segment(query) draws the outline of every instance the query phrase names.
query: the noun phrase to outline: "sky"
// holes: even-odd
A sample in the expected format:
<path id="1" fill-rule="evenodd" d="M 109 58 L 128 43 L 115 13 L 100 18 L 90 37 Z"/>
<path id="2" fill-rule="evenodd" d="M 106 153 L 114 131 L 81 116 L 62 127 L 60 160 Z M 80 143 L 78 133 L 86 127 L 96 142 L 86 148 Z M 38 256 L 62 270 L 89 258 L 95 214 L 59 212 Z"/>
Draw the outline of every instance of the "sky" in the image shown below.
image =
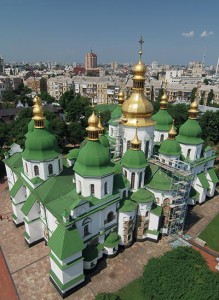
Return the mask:
<path id="1" fill-rule="evenodd" d="M 0 0 L 0 53 L 6 61 L 22 61 L 33 62 L 46 61 L 67 63 L 78 62 L 84 62 L 85 54 L 91 50 L 97 54 L 98 63 L 108 63 L 114 61 L 121 63 L 134 63 L 138 60 L 139 42 L 141 34 L 144 40 L 143 51 L 143 61 L 148 64 L 155 60 L 160 64 L 187 64 L 191 61 L 202 61 L 205 53 L 205 65 L 216 65 L 219 54 L 219 20 L 218 16 L 219 6 L 219 0 L 158 0 L 154 1 L 144 0 L 112 0 L 108 1 L 100 0 L 83 0 L 79 1 L 73 0 Z"/>

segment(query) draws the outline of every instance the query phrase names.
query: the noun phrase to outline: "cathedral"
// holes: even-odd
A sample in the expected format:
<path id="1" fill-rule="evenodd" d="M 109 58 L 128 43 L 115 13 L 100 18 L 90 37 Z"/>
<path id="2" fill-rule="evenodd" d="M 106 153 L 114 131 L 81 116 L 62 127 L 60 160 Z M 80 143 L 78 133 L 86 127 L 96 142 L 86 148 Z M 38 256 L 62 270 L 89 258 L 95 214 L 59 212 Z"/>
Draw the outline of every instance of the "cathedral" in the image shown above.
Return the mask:
<path id="1" fill-rule="evenodd" d="M 117 106 L 111 115 L 108 132 L 104 132 L 100 117 L 96 116 L 94 111 L 88 120 L 87 137 L 82 143 L 79 149 L 72 149 L 65 159 L 48 122 L 44 117 L 41 99 L 37 95 L 34 99 L 33 117 L 28 126 L 28 132 L 26 133 L 24 150 L 12 147 L 4 161 L 6 168 L 13 212 L 13 221 L 16 226 L 25 225 L 24 239 L 30 247 L 44 239 L 50 250 L 50 280 L 63 297 L 70 293 L 85 280 L 85 270 L 92 270 L 103 256 L 112 257 L 116 255 L 120 247 L 129 247 L 136 241 L 150 240 L 156 242 L 164 235 L 182 233 L 188 205 L 203 204 L 207 197 L 213 197 L 218 180 L 213 167 L 216 156 L 214 150 L 210 147 L 204 148 L 201 128 L 198 122 L 198 104 L 196 100 L 190 105 L 188 120 L 180 127 L 178 135 L 175 129 L 173 120 L 167 110 L 168 98 L 165 92 L 161 99 L 159 111 L 153 115 L 153 106 L 144 93 L 146 67 L 142 61 L 142 50 L 141 48 L 139 61 L 133 68 L 133 88 L 130 96 L 126 99 L 123 90 L 119 93 Z"/>

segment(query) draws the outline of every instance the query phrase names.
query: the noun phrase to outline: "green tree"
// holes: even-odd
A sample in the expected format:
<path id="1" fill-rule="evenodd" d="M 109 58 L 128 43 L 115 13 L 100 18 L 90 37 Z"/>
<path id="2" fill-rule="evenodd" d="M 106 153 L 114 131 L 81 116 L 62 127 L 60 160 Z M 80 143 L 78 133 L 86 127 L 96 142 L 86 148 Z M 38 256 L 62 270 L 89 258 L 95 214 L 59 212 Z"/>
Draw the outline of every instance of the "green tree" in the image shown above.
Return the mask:
<path id="1" fill-rule="evenodd" d="M 211 142 L 215 144 L 217 144 L 219 140 L 219 111 L 215 112 L 210 111 L 207 111 L 200 117 L 199 122 L 199 123 L 202 129 L 202 137 L 209 145 L 209 142 Z"/>
<path id="2" fill-rule="evenodd" d="M 160 89 L 159 90 L 158 96 L 156 101 L 158 101 L 158 104 L 161 100 L 161 96 L 162 97 L 164 93 L 164 89 L 162 88 Z"/>
<path id="3" fill-rule="evenodd" d="M 85 136 L 85 130 L 80 123 L 81 122 L 71 122 L 68 126 L 68 136 L 70 143 L 75 144 L 73 145 L 80 144 L 82 142 Z"/>
<path id="4" fill-rule="evenodd" d="M 189 247 L 179 247 L 158 258 L 151 258 L 146 266 L 145 265 L 143 276 L 143 293 L 151 299 L 162 300 L 186 299 L 201 300 L 211 299 L 215 300 L 219 299 L 219 274 L 216 274 L 210 271 L 200 253 Z"/>
<path id="5" fill-rule="evenodd" d="M 65 122 L 59 117 L 56 117 L 51 120 L 50 121 L 50 125 L 53 131 L 57 138 L 59 146 L 62 148 L 63 146 L 64 141 L 67 135 L 68 135 L 67 130 L 67 126 Z"/>
<path id="6" fill-rule="evenodd" d="M 0 120 L 0 147 L 1 149 L 3 145 L 6 144 L 6 145 L 8 144 L 8 140 L 9 136 L 8 134 L 9 126 L 7 124 Z"/>
<path id="7" fill-rule="evenodd" d="M 188 117 L 188 106 L 184 104 L 179 103 L 179 104 L 174 105 L 168 104 L 167 109 L 167 110 L 172 117 L 175 121 L 175 125 L 178 130 L 179 130 L 179 127 L 184 123 L 185 123 Z"/>
<path id="8" fill-rule="evenodd" d="M 193 102 L 195 100 L 197 91 L 197 87 L 194 87 L 192 90 L 190 98 L 190 102 Z"/>
<path id="9" fill-rule="evenodd" d="M 2 101 L 5 102 L 16 102 L 16 98 L 17 98 L 15 93 L 12 89 L 8 89 L 4 91 L 3 90 L 2 97 Z"/>
<path id="10" fill-rule="evenodd" d="M 207 85 L 209 84 L 209 81 L 206 77 L 203 81 L 204 84 Z"/>
<path id="11" fill-rule="evenodd" d="M 55 98 L 51 96 L 51 95 L 46 92 L 42 92 L 39 96 L 43 102 L 47 102 L 45 103 L 50 104 L 57 101 L 55 99 Z"/>
<path id="12" fill-rule="evenodd" d="M 201 98 L 199 102 L 200 105 L 204 105 L 205 93 L 205 91 L 202 91 L 201 94 Z"/>
<path id="13" fill-rule="evenodd" d="M 214 93 L 212 89 L 210 89 L 210 90 L 207 97 L 207 106 L 211 106 L 210 105 L 214 99 Z"/>
<path id="14" fill-rule="evenodd" d="M 64 110 L 66 110 L 71 102 L 76 98 L 73 90 L 69 90 L 71 91 L 67 91 L 60 97 L 59 102 L 59 103 Z"/>

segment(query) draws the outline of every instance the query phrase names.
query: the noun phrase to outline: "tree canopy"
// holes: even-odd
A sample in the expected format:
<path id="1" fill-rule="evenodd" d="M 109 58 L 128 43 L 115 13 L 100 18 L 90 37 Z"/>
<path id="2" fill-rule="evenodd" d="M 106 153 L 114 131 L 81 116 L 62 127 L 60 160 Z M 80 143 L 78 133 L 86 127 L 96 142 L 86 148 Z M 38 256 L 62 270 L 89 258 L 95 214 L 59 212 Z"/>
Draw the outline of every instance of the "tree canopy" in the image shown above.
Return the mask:
<path id="1" fill-rule="evenodd" d="M 208 268 L 201 254 L 189 247 L 179 247 L 158 258 L 151 258 L 146 266 L 145 265 L 143 276 L 143 293 L 151 299 L 162 300 L 188 299 L 197 300 L 204 300 L 208 299 L 215 300 L 219 299 L 219 274 L 211 272 Z"/>

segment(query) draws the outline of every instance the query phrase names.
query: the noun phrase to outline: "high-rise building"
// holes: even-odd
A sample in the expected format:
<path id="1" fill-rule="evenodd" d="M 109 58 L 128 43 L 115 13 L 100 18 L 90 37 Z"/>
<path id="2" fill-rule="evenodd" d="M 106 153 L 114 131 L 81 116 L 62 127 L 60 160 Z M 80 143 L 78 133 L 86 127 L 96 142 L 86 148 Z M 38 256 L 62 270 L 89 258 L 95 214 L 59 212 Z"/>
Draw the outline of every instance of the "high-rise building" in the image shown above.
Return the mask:
<path id="1" fill-rule="evenodd" d="M 0 54 L 0 74 L 3 74 L 4 72 L 4 61 L 2 56 Z"/>
<path id="2" fill-rule="evenodd" d="M 87 53 L 85 57 L 85 69 L 93 69 L 97 68 L 97 56 L 96 54 L 92 52 L 92 49 L 91 52 Z"/>

